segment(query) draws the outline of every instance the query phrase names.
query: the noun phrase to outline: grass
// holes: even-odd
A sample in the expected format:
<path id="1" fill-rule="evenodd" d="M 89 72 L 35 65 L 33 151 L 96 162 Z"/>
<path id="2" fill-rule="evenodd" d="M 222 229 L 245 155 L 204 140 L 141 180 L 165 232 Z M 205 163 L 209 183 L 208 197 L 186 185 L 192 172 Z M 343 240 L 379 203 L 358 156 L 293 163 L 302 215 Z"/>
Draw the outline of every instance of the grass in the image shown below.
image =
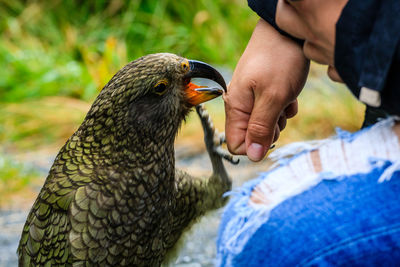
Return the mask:
<path id="1" fill-rule="evenodd" d="M 39 179 L 40 174 L 37 169 L 29 164 L 24 163 L 20 162 L 9 156 L 4 153 L 0 152 L 0 207 L 5 208 L 10 208 L 14 206 L 19 206 L 17 207 L 25 206 L 30 207 L 32 199 L 35 195 L 31 189 L 33 185 L 37 185 L 42 182 Z"/>
<path id="2" fill-rule="evenodd" d="M 65 97 L 44 97 L 44 98 L 26 101 L 19 103 L 4 103 L 0 108 L 0 113 L 3 114 L 0 118 L 0 139 L 3 146 L 9 150 L 26 151 L 39 149 L 45 146 L 59 146 L 63 144 L 76 129 L 83 119 L 91 104 L 81 100 Z"/>
<path id="3" fill-rule="evenodd" d="M 244 1 L 230 1 L 194 0 L 189 3 L 163 0 L 129 1 L 116 0 L 62 1 L 0 0 L 0 67 L 2 71 L 0 82 L 0 147 L 7 157 L 7 163 L 0 165 L 0 193 L 20 191 L 25 186 L 31 184 L 35 176 L 45 176 L 40 171 L 32 171 L 28 180 L 26 171 L 19 167 L 37 157 L 44 151 L 54 154 L 81 122 L 93 99 L 116 71 L 128 62 L 145 54 L 160 52 L 172 52 L 183 56 L 233 68 L 237 59 L 244 48 L 257 19 L 246 6 Z"/>
<path id="4" fill-rule="evenodd" d="M 78 1 L 9 1 L 1 0 L 0 5 L 0 14 L 5 15 L 0 24 L 1 39 L 0 44 L 0 66 L 5 72 L 0 83 L 0 97 L 3 101 L 12 102 L 55 95 L 67 96 L 87 100 L 91 100 L 117 70 L 129 61 L 146 54 L 158 52 L 170 52 L 232 68 L 244 47 L 256 22 L 256 18 L 242 1 L 226 1 L 199 0 L 191 1 L 190 5 L 181 2 L 161 0 L 139 1 L 85 1 L 83 5 Z"/>
<path id="5" fill-rule="evenodd" d="M 0 82 L 0 168 L 0 195 L 10 195 L 36 183 L 37 177 L 44 178 L 43 171 L 28 163 L 40 154 L 55 154 L 63 143 L 77 128 L 97 94 L 116 71 L 128 62 L 143 55 L 158 52 L 171 52 L 233 70 L 248 41 L 257 18 L 242 0 L 194 0 L 189 2 L 161 0 L 132 1 L 114 0 L 65 1 L 24 0 L 0 0 L 0 67 L 2 71 Z M 320 66 L 314 66 L 309 82 L 299 98 L 300 106 L 299 115 L 290 121 L 277 145 L 299 140 L 321 138 L 331 135 L 337 125 L 348 130 L 355 130 L 360 126 L 363 109 L 344 88 L 327 81 Z M 181 131 L 178 143 L 202 144 L 200 125 L 193 113 Z M 207 105 L 218 129 L 224 130 L 223 100 L 217 98 Z"/>
<path id="6" fill-rule="evenodd" d="M 285 144 L 295 141 L 309 140 L 326 138 L 334 134 L 336 128 L 338 127 L 351 132 L 357 131 L 361 127 L 365 110 L 365 106 L 359 102 L 343 84 L 334 83 L 325 75 L 326 67 L 312 63 L 310 75 L 305 87 L 299 97 L 299 111 L 296 117 L 289 120 L 287 128 L 283 131 L 279 142 Z"/>

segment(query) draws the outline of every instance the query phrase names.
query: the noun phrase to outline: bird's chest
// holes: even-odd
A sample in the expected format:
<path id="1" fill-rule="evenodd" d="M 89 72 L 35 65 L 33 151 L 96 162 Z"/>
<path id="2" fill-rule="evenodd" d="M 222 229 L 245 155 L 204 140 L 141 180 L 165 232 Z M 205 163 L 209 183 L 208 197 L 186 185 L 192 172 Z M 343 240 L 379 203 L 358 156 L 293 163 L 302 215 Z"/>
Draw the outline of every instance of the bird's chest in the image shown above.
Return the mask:
<path id="1" fill-rule="evenodd" d="M 129 207 L 126 214 L 121 215 L 124 219 L 119 221 L 123 223 L 122 227 L 124 231 L 117 233 L 120 226 L 116 224 L 115 232 L 118 236 L 117 240 L 124 249 L 127 249 L 126 253 L 128 257 L 133 265 L 141 265 L 142 261 L 147 263 L 152 262 L 157 266 L 166 253 L 167 244 L 167 240 L 171 230 L 171 216 L 169 209 L 171 206 L 171 198 L 166 196 L 162 191 L 156 189 L 152 190 L 141 185 L 137 186 L 137 194 L 134 198 L 127 201 Z"/>
<path id="2" fill-rule="evenodd" d="M 155 167 L 151 168 L 147 169 L 139 170 L 125 176 L 125 173 L 120 174 L 125 178 L 120 180 L 113 190 L 113 208 L 109 209 L 106 226 L 107 225 L 110 241 L 125 251 L 126 255 L 132 260 L 131 264 L 140 265 L 140 258 L 158 258 L 154 255 L 158 255 L 161 257 L 165 254 L 166 240 L 171 230 L 171 209 L 174 205 L 174 176 L 163 173 Z"/>
<path id="3" fill-rule="evenodd" d="M 124 234 L 134 233 L 151 238 L 155 233 L 160 231 L 161 226 L 167 223 L 169 215 L 169 210 L 173 204 L 173 182 L 168 182 L 166 173 L 162 175 L 155 173 L 146 173 L 140 172 L 137 176 L 130 179 L 127 179 L 125 183 L 121 185 L 119 189 L 120 193 L 116 192 L 116 203 L 115 207 L 124 218 L 123 223 L 130 226 Z"/>

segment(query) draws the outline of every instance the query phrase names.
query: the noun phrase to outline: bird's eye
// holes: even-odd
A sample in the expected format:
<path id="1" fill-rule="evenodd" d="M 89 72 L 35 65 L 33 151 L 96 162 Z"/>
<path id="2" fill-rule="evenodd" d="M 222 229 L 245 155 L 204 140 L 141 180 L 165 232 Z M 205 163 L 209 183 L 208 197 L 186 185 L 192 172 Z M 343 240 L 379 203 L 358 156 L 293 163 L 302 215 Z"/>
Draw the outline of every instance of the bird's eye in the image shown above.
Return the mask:
<path id="1" fill-rule="evenodd" d="M 189 64 L 187 60 L 186 60 L 181 63 L 181 67 L 186 73 L 189 69 Z"/>
<path id="2" fill-rule="evenodd" d="M 154 87 L 153 91 L 155 91 L 153 92 L 159 95 L 162 95 L 166 93 L 167 89 L 168 81 L 166 80 L 160 80 Z"/>

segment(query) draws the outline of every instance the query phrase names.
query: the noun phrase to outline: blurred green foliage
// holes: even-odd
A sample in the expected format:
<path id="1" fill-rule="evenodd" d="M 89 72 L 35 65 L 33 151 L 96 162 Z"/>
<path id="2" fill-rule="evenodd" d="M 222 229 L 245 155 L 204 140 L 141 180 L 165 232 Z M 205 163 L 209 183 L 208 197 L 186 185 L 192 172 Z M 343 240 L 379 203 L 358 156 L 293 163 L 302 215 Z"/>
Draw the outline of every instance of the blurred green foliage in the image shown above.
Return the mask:
<path id="1" fill-rule="evenodd" d="M 146 54 L 158 52 L 170 52 L 220 65 L 225 65 L 233 68 L 248 39 L 257 19 L 247 7 L 246 2 L 241 0 L 224 0 L 220 1 L 206 0 L 179 1 L 159 0 L 132 1 L 114 0 L 108 1 L 98 0 L 81 1 L 75 0 L 67 1 L 53 0 L 23 1 L 0 0 L 0 31 L 2 38 L 0 42 L 0 67 L 3 71 L 0 83 L 0 100 L 9 102 L 54 95 L 69 96 L 91 101 L 114 73 L 127 62 Z"/>
<path id="2" fill-rule="evenodd" d="M 85 1 L 71 0 L 0 0 L 0 195 L 7 191 L 16 191 L 39 176 L 44 179 L 43 173 L 36 170 L 29 162 L 55 154 L 68 137 L 74 132 L 82 120 L 94 98 L 115 72 L 128 62 L 146 54 L 160 52 L 169 52 L 204 61 L 233 70 L 245 47 L 258 18 L 248 7 L 246 0 L 199 0 L 183 1 L 161 0 L 135 0 L 131 1 L 117 0 L 89 0 Z M 291 120 L 279 140 L 278 145 L 294 141 L 327 137 L 332 134 L 335 127 L 340 126 L 348 130 L 356 130 L 361 125 L 363 106 L 357 103 L 346 89 L 326 80 L 324 70 L 319 66 L 314 66 L 311 71 L 309 82 L 299 98 L 299 115 Z M 180 142 L 189 141 L 190 146 L 196 143 L 203 144 L 198 119 L 190 117 L 181 132 Z M 217 99 L 208 104 L 217 128 L 224 129 L 223 100 Z M 15 156 L 26 155 L 21 158 Z"/>
<path id="3" fill-rule="evenodd" d="M 35 177 L 37 173 L 35 169 L 27 164 L 18 163 L 10 157 L 0 152 L 0 177 L 3 177 L 0 180 L 0 190 L 7 185 L 8 190 L 17 190 L 29 183 L 31 179 Z M 19 178 L 17 181 L 12 179 L 18 174 Z M 9 185 L 12 184 L 12 186 Z"/>
<path id="4" fill-rule="evenodd" d="M 101 0 L 80 1 L 76 0 L 0 0 L 0 148 L 3 152 L 0 156 L 0 192 L 11 191 L 28 183 L 39 173 L 25 168 L 26 160 L 33 161 L 32 154 L 39 158 L 49 154 L 54 154 L 65 141 L 75 130 L 82 120 L 94 98 L 115 72 L 128 62 L 146 54 L 160 52 L 169 52 L 233 69 L 245 46 L 257 19 L 243 0 L 224 0 L 220 1 L 206 0 L 179 1 L 159 0 L 136 0 L 132 1 L 116 0 L 107 1 Z M 14 155 L 27 154 L 23 151 L 33 151 L 31 156 L 18 160 Z"/>
<path id="5" fill-rule="evenodd" d="M 18 161 L 0 151 L 0 207 L 13 205 L 17 207 L 16 203 L 12 203 L 14 193 L 19 193 L 24 192 L 25 196 L 30 195 L 30 192 L 26 190 L 28 185 L 38 180 L 39 172 L 35 167 L 28 163 Z"/>

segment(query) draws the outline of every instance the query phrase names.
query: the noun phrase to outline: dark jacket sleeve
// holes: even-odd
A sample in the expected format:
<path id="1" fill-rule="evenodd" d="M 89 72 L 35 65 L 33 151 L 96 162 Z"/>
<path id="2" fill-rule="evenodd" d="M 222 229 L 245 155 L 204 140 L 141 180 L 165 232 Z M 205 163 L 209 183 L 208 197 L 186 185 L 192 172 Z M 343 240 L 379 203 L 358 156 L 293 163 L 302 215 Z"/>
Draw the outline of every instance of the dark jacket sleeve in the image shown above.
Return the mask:
<path id="1" fill-rule="evenodd" d="M 298 39 L 290 35 L 283 31 L 277 26 L 275 21 L 275 17 L 277 2 L 279 0 L 248 0 L 248 4 L 251 9 L 272 26 L 279 32 L 283 35 L 284 35 L 294 40 L 300 44 L 303 44 L 303 40 Z"/>
<path id="2" fill-rule="evenodd" d="M 356 0 L 350 0 L 343 10 L 336 27 L 335 65 L 341 77 L 356 97 L 368 105 L 382 109 L 387 112 L 393 114 L 400 115 L 400 51 L 399 47 L 400 33 L 400 0 L 366 0 L 362 1 Z"/>
<path id="3" fill-rule="evenodd" d="M 248 4 L 250 8 L 271 25 L 276 29 L 281 32 L 282 32 L 277 26 L 275 22 L 275 17 L 277 2 L 277 0 L 248 0 Z"/>

